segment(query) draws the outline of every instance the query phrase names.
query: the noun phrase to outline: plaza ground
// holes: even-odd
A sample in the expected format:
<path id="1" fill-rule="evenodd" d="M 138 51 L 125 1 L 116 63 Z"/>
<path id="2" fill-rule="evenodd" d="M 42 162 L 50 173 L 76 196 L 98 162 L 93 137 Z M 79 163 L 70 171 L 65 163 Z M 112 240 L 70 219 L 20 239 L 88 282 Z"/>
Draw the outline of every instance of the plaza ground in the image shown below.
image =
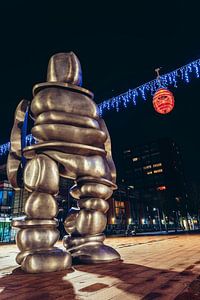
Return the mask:
<path id="1" fill-rule="evenodd" d="M 105 264 L 93 265 L 74 265 L 71 269 L 59 272 L 38 274 L 25 274 L 15 262 L 15 257 L 18 250 L 16 245 L 0 245 L 0 300 L 8 299 L 21 300 L 36 300 L 57 299 L 61 300 L 68 299 L 73 300 L 83 299 L 106 300 L 111 299 L 115 300 L 140 299 L 146 300 L 155 299 L 162 299 L 166 300 L 173 299 L 193 299 L 200 299 L 200 234 L 183 234 L 179 235 L 141 236 L 110 238 L 106 239 L 106 244 L 110 245 L 116 248 L 121 255 L 122 261 Z M 62 247 L 62 243 L 60 241 L 57 246 Z"/>

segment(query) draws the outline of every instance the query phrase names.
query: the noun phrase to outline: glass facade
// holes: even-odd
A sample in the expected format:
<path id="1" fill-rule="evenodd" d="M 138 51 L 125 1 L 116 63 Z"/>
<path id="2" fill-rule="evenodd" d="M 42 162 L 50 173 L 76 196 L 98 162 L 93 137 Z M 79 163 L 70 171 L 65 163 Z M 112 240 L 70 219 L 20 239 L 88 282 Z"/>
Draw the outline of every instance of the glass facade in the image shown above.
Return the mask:
<path id="1" fill-rule="evenodd" d="M 14 199 L 14 192 L 11 186 L 7 181 L 4 181 L 0 183 L 0 241 L 2 242 L 6 242 L 11 241 L 13 237 L 10 235 L 12 235 L 11 224 L 11 216 Z"/>

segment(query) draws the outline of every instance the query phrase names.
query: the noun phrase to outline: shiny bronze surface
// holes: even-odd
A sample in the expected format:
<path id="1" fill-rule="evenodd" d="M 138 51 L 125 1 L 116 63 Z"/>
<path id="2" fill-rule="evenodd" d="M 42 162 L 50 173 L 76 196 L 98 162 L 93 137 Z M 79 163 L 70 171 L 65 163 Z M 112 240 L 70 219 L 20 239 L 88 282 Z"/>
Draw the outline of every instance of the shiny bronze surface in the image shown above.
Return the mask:
<path id="1" fill-rule="evenodd" d="M 87 156 L 74 154 L 74 155 L 62 152 L 56 151 L 51 151 L 47 150 L 43 152 L 51 158 L 56 161 L 59 162 L 60 174 L 65 177 L 75 179 L 79 178 L 83 178 L 87 175 L 90 175 L 90 178 L 95 178 L 95 176 L 107 178 L 111 180 L 110 171 L 105 159 L 106 158 L 99 155 Z"/>
<path id="2" fill-rule="evenodd" d="M 58 222 L 55 218 L 55 220 L 43 219 L 27 219 L 23 221 L 19 220 L 15 220 L 12 222 L 12 226 L 15 227 L 21 228 L 25 228 L 30 227 L 28 228 L 35 227 L 33 228 L 38 227 L 38 228 L 45 227 L 50 227 L 48 228 L 56 227 L 58 226 Z"/>
<path id="3" fill-rule="evenodd" d="M 55 111 L 51 111 L 49 112 L 45 112 L 40 114 L 37 118 L 35 122 L 35 125 L 48 124 L 59 124 L 78 125 L 84 128 L 89 128 L 100 129 L 99 124 L 97 121 L 97 120 L 87 117 L 74 114 L 73 115 L 69 113 L 58 111 L 60 112 Z"/>
<path id="4" fill-rule="evenodd" d="M 26 100 L 22 100 L 17 107 L 15 112 L 14 123 L 11 133 L 10 139 L 11 147 L 10 145 L 10 150 L 7 161 L 7 173 L 8 179 L 15 190 L 20 189 L 21 183 L 21 181 L 19 177 L 19 173 L 21 168 L 21 159 L 22 155 L 21 142 L 21 131 L 22 125 L 24 121 L 26 112 L 27 111 L 29 106 L 29 102 Z"/>
<path id="5" fill-rule="evenodd" d="M 40 83 L 35 85 L 33 88 L 33 96 L 34 96 L 40 91 L 45 88 L 50 87 L 58 87 L 67 88 L 68 90 L 80 92 L 84 95 L 88 96 L 93 99 L 94 96 L 92 92 L 86 89 L 79 86 L 74 85 L 69 83 L 57 82 L 43 82 L 45 83 Z"/>
<path id="6" fill-rule="evenodd" d="M 55 161 L 54 161 L 48 157 L 42 154 L 38 154 L 40 155 L 37 155 L 31 160 L 27 162 L 24 172 L 24 184 L 26 189 L 31 192 L 36 191 L 41 192 L 45 192 L 50 194 L 55 195 L 58 193 L 59 187 L 59 174 L 58 167 Z"/>
<path id="7" fill-rule="evenodd" d="M 38 192 L 33 192 L 28 198 L 26 201 L 25 206 L 25 212 L 28 217 L 28 218 L 37 219 L 51 219 L 55 217 L 57 215 L 58 209 L 57 203 L 53 196 L 50 194 Z"/>
<path id="8" fill-rule="evenodd" d="M 34 126 L 32 130 L 32 134 L 35 136 L 38 141 L 58 140 L 58 135 L 60 141 L 68 142 L 70 143 L 74 143 L 78 141 L 81 144 L 94 146 L 99 147 L 103 146 L 104 143 L 106 139 L 106 134 L 102 131 L 97 129 L 89 128 L 84 128 L 76 126 L 61 124 L 41 124 L 43 125 L 38 125 Z"/>
<path id="9" fill-rule="evenodd" d="M 58 53 L 52 56 L 49 61 L 47 73 L 47 82 L 61 82 L 73 84 L 78 86 L 82 84 L 82 72 L 80 63 L 78 59 L 74 53 L 70 52 L 71 53 Z"/>
<path id="10" fill-rule="evenodd" d="M 109 207 L 109 206 L 108 202 L 102 199 L 98 198 L 82 198 L 84 199 L 79 199 L 79 207 L 82 208 L 89 209 L 97 211 L 102 211 L 100 212 L 106 213 L 108 211 Z"/>
<path id="11" fill-rule="evenodd" d="M 31 115 L 35 123 L 31 131 L 37 140 L 37 144 L 23 148 L 23 154 L 28 161 L 24 170 L 24 186 L 30 193 L 25 206 L 25 211 L 27 218 L 23 221 L 14 221 L 12 225 L 20 228 L 17 237 L 17 244 L 21 252 L 17 256 L 16 260 L 21 265 L 23 270 L 31 273 L 56 271 L 70 267 L 71 263 L 71 256 L 81 262 L 94 263 L 109 262 L 120 258 L 118 253 L 113 248 L 103 245 L 104 236 L 102 232 L 106 226 L 107 219 L 105 214 L 109 207 L 107 200 L 116 188 L 116 171 L 111 152 L 111 142 L 108 130 L 103 120 L 99 117 L 97 107 L 93 100 L 93 94 L 80 86 L 82 81 L 81 67 L 78 59 L 73 52 L 56 54 L 50 58 L 47 74 L 47 82 L 38 84 L 33 89 L 34 98 L 31 103 Z M 64 240 L 64 244 L 68 252 L 64 252 L 53 247 L 60 236 L 56 228 L 57 223 L 54 218 L 57 213 L 57 205 L 54 197 L 59 191 L 59 176 L 73 179 L 75 183 L 69 192 L 77 200 L 80 211 L 77 210 L 68 216 L 64 223 L 65 228 L 69 235 Z M 16 188 L 16 165 L 11 162 L 13 153 L 19 156 L 17 161 L 20 161 L 21 150 L 19 146 L 20 131 L 16 129 L 18 125 L 17 116 L 13 129 L 12 143 L 8 168 L 13 186 Z M 16 112 L 24 111 L 19 108 Z M 23 112 L 21 117 L 23 121 Z"/>
<path id="12" fill-rule="evenodd" d="M 54 141 L 49 141 L 47 142 L 41 142 L 38 144 L 32 145 L 27 147 L 23 149 L 24 156 L 28 159 L 30 159 L 34 158 L 37 152 L 43 151 L 51 149 L 52 150 L 57 150 L 60 152 L 62 152 L 70 154 L 76 154 L 80 155 L 89 156 L 98 154 L 106 157 L 106 153 L 104 149 L 99 148 L 87 145 L 78 144 L 74 143 L 70 143 Z"/>
<path id="13" fill-rule="evenodd" d="M 40 248 L 44 248 L 48 249 L 48 248 L 53 246 L 58 239 L 59 237 L 59 231 L 56 229 L 54 224 L 52 228 L 46 228 L 42 226 L 41 227 L 29 228 L 27 225 L 27 229 L 22 229 L 18 232 L 16 241 L 17 243 L 18 248 L 22 251 L 30 250 Z"/>
<path id="14" fill-rule="evenodd" d="M 74 185 L 71 189 L 71 195 L 76 199 L 80 199 L 88 197 L 99 198 L 106 200 L 110 198 L 112 194 L 113 191 L 111 187 L 108 187 L 108 186 L 101 183 L 97 183 L 91 182 L 92 183 L 86 182 L 79 185 L 79 184 Z"/>
<path id="15" fill-rule="evenodd" d="M 21 265 L 22 269 L 26 272 L 31 273 L 36 273 L 51 272 L 58 271 L 69 268 L 71 265 L 72 261 L 71 256 L 69 253 L 65 252 L 60 249 L 57 249 L 47 250 L 43 250 L 37 251 L 31 254 L 28 254 L 22 262 Z"/>
<path id="16" fill-rule="evenodd" d="M 98 112 L 97 108 L 95 104 L 90 97 L 76 91 L 76 90 L 72 91 L 66 88 L 66 89 L 61 88 L 52 86 L 52 87 L 45 88 L 38 92 L 33 99 L 31 105 L 31 110 L 34 118 L 36 119 L 38 115 L 45 112 L 54 111 L 59 111 L 72 114 L 93 118 L 98 120 Z"/>

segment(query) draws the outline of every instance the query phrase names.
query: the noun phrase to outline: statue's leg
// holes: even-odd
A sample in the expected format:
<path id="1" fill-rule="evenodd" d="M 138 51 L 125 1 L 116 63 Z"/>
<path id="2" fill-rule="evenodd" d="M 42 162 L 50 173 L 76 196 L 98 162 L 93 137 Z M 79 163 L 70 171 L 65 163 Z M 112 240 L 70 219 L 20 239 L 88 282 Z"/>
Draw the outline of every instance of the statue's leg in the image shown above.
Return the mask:
<path id="1" fill-rule="evenodd" d="M 100 178 L 84 177 L 77 179 L 77 184 L 72 187 L 71 192 L 72 196 L 77 199 L 80 209 L 80 211 L 69 216 L 64 223 L 66 231 L 71 235 L 64 237 L 64 245 L 66 248 L 78 262 L 87 263 L 98 263 L 114 261 L 120 259 L 118 252 L 112 248 L 103 244 L 105 237 L 106 236 L 102 233 L 105 228 L 107 223 L 106 213 L 109 207 L 107 200 L 112 195 L 113 191 L 112 183 L 108 180 Z"/>
<path id="2" fill-rule="evenodd" d="M 17 245 L 21 252 L 17 255 L 16 260 L 21 266 L 24 271 L 31 273 L 50 272 L 66 269 L 71 266 L 71 255 L 53 246 L 59 238 L 59 232 L 56 228 L 57 226 L 57 222 L 54 218 L 57 213 L 57 204 L 54 195 L 58 194 L 59 186 L 59 175 L 57 163 L 50 158 L 42 154 L 39 154 L 27 163 L 24 172 L 24 186 L 30 193 L 25 205 L 25 211 L 27 218 L 23 221 L 14 221 L 13 226 L 20 228 L 16 239 Z"/>

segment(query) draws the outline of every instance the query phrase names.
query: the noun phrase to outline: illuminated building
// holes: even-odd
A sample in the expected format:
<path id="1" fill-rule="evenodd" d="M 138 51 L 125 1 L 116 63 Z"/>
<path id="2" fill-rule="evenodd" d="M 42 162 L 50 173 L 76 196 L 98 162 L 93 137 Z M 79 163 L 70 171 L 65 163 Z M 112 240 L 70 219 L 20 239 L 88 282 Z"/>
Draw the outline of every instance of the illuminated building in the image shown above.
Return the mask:
<path id="1" fill-rule="evenodd" d="M 131 216 L 137 226 L 156 227 L 159 229 L 181 225 L 182 224 L 176 224 L 179 220 L 181 215 L 186 215 L 187 199 L 186 185 L 185 180 L 183 166 L 180 149 L 176 143 L 171 139 L 165 138 L 147 143 L 143 145 L 135 146 L 124 151 L 124 181 L 127 186 L 133 186 L 135 194 L 137 199 L 134 204 L 134 208 L 131 212 L 136 216 Z"/>
<path id="2" fill-rule="evenodd" d="M 108 220 L 107 224 L 106 233 L 107 235 L 112 234 L 117 234 L 121 233 L 124 234 L 128 224 L 132 223 L 131 216 L 130 197 L 129 197 L 127 188 L 123 185 L 119 185 L 117 190 L 115 191 L 110 199 L 108 199 L 109 207 L 109 209 L 107 213 L 107 220 Z"/>

